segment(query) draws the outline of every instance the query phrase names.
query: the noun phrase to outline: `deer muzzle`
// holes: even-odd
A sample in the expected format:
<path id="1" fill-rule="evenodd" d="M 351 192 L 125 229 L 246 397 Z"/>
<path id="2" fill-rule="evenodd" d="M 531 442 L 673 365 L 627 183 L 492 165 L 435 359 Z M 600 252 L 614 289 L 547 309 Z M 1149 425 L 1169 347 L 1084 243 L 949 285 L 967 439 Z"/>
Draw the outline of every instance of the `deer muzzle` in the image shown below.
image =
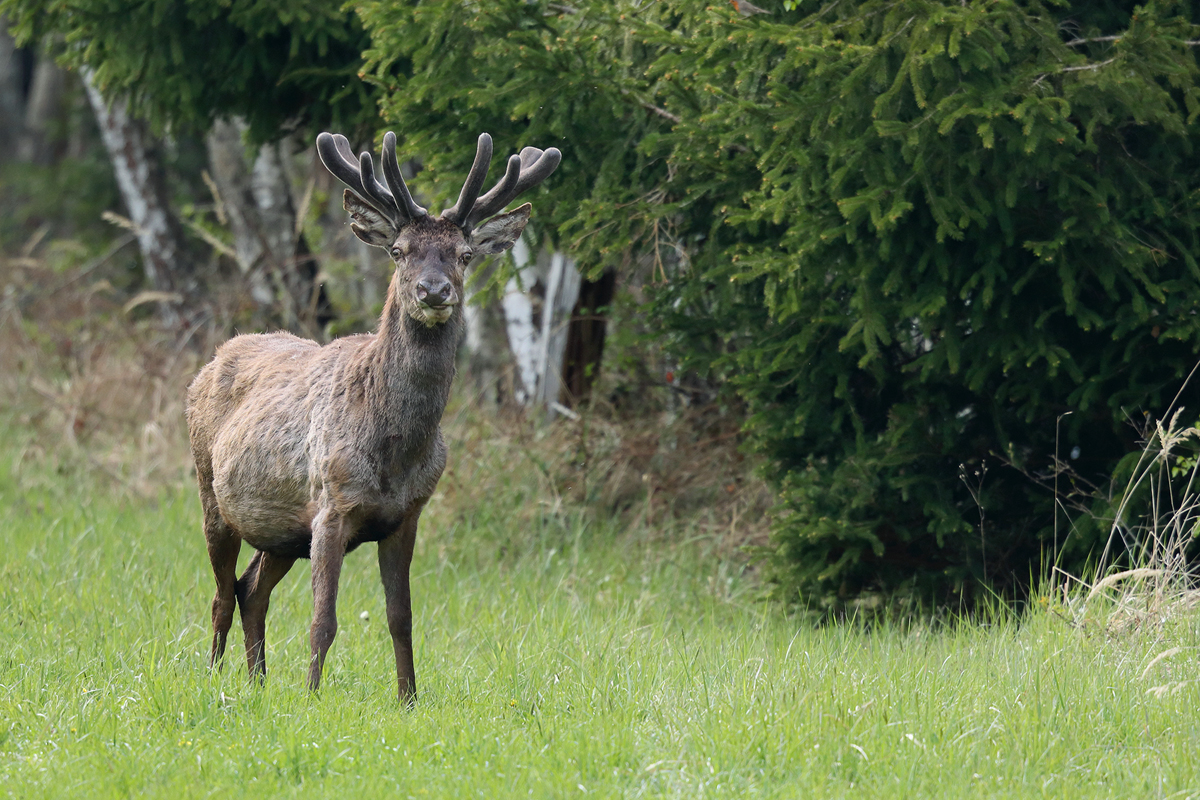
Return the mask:
<path id="1" fill-rule="evenodd" d="M 456 291 L 452 283 L 444 278 L 438 277 L 427 277 L 419 280 L 416 286 L 416 297 L 419 303 L 427 307 L 435 309 L 456 305 L 458 300 Z"/>

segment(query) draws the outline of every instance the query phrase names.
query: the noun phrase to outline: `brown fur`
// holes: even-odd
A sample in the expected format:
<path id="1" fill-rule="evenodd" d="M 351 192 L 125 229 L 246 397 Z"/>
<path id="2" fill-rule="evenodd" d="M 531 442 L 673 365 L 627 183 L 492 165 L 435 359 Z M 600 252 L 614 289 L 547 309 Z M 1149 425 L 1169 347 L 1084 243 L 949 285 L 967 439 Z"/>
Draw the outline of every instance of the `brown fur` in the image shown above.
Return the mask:
<path id="1" fill-rule="evenodd" d="M 455 351 L 464 329 L 460 305 L 465 267 L 472 256 L 509 249 L 529 219 L 529 205 L 493 218 L 469 234 L 447 220 L 419 217 L 397 229 L 348 191 L 344 200 L 360 239 L 389 249 L 396 266 L 377 333 L 345 337 L 324 346 L 284 333 L 241 335 L 223 344 L 188 389 L 187 417 L 203 512 L 203 528 L 217 586 L 213 607 L 212 664 L 220 663 L 235 605 L 240 606 L 250 674 L 265 675 L 264 640 L 269 594 L 297 558 L 311 558 L 314 601 L 308 686 L 318 689 L 325 657 L 335 635 L 338 578 L 344 554 L 366 542 L 378 541 L 380 566 L 396 660 L 398 695 L 406 703 L 415 697 L 409 571 L 419 515 L 442 475 L 447 452 L 439 425 L 453 377 Z M 243 540 L 257 550 L 243 576 L 235 580 L 236 559 Z M 439 287 L 449 300 L 431 307 L 418 299 L 427 286 Z"/>

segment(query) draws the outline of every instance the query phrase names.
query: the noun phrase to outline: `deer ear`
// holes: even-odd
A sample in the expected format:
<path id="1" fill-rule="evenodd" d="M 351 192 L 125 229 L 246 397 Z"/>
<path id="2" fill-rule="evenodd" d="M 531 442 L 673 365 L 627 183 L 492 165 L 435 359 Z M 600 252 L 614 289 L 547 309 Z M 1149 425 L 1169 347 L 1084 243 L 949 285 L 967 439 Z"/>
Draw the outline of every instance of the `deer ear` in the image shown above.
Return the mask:
<path id="1" fill-rule="evenodd" d="M 513 211 L 495 216 L 480 225 L 472 231 L 470 239 L 476 254 L 481 255 L 500 253 L 511 248 L 524 229 L 530 217 L 532 208 L 528 202 Z"/>
<path id="2" fill-rule="evenodd" d="M 395 237 L 396 231 L 393 223 L 347 188 L 343 196 L 343 207 L 351 216 L 351 229 L 358 238 L 369 245 L 384 248 L 389 247 Z"/>

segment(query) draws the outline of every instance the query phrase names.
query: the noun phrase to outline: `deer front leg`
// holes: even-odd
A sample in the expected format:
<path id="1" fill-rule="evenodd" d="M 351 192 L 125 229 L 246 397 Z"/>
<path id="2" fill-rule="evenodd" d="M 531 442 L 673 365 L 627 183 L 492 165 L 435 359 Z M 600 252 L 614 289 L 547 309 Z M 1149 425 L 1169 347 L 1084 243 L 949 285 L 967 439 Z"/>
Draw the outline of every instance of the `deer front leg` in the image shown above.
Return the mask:
<path id="1" fill-rule="evenodd" d="M 414 504 L 397 531 L 379 543 L 379 561 L 381 577 L 385 592 L 387 619 L 395 654 L 399 703 L 411 707 L 415 702 L 415 673 L 412 642 L 412 616 L 409 577 L 419 515 L 424 505 L 424 500 Z"/>
<path id="2" fill-rule="evenodd" d="M 311 657 L 308 683 L 310 690 L 316 692 L 319 688 L 325 658 L 337 632 L 336 602 L 340 573 L 345 553 L 347 539 L 344 535 L 345 521 L 329 509 L 323 509 L 317 515 L 312 524 L 311 560 L 312 564 L 312 584 L 314 600 L 314 614 L 310 630 Z"/>

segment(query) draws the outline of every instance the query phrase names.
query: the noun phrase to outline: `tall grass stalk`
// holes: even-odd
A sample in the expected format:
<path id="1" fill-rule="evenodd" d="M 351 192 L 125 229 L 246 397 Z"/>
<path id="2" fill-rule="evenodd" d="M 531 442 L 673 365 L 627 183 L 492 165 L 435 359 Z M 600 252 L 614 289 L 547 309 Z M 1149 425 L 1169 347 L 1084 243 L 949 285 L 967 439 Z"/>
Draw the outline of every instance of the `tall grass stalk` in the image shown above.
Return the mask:
<path id="1" fill-rule="evenodd" d="M 1200 598 L 1188 555 L 1200 525 L 1200 494 L 1197 490 L 1197 473 L 1200 468 L 1200 429 L 1179 423 L 1184 409 L 1177 409 L 1167 421 L 1155 420 L 1114 513 L 1108 541 L 1099 561 L 1101 574 L 1088 586 L 1081 611 L 1101 601 L 1112 604 L 1110 622 L 1116 626 L 1163 625 L 1172 615 L 1191 610 Z"/>

